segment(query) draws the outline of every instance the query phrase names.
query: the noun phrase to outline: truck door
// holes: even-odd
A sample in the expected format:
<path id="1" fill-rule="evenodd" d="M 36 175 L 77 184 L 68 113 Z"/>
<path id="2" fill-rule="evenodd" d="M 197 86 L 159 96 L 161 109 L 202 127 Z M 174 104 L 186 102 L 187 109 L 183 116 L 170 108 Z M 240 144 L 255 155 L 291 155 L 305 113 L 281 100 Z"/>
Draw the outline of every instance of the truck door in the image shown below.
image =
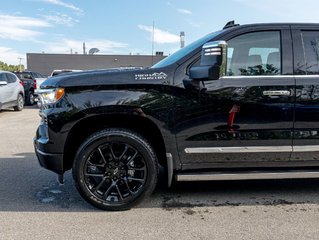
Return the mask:
<path id="1" fill-rule="evenodd" d="M 305 164 L 305 160 L 307 165 L 318 165 L 319 155 L 319 28 L 300 26 L 293 26 L 294 54 L 294 69 L 296 81 L 296 102 L 293 150 L 292 160 L 297 164 Z"/>
<path id="2" fill-rule="evenodd" d="M 292 50 L 290 29 L 267 30 L 241 33 L 227 39 L 228 47 L 228 54 L 226 75 L 218 80 L 204 82 L 198 93 L 198 97 L 190 94 L 182 101 L 177 104 L 177 143 L 184 169 L 190 168 L 239 167 L 272 167 L 288 164 L 292 150 L 294 92 L 295 84 L 292 74 Z"/>

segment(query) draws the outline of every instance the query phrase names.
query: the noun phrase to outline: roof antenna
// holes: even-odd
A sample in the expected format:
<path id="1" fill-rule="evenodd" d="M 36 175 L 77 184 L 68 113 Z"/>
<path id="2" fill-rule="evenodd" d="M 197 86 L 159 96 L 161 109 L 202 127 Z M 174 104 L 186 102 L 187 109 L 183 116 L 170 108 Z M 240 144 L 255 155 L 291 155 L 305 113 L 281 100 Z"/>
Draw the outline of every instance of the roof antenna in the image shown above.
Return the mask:
<path id="1" fill-rule="evenodd" d="M 235 21 L 233 20 L 228 22 L 227 22 L 223 29 L 231 28 L 232 27 L 239 26 L 239 24 L 235 24 Z"/>

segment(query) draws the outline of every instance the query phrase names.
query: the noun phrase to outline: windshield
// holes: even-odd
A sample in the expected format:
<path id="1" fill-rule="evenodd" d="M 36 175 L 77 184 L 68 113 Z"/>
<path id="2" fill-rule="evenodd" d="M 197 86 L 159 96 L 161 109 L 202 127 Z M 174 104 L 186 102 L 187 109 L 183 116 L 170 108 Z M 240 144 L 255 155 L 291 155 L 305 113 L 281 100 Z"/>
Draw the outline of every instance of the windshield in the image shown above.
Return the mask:
<path id="1" fill-rule="evenodd" d="M 30 73 L 16 73 L 17 77 L 20 79 L 32 79 L 32 77 Z"/>
<path id="2" fill-rule="evenodd" d="M 169 56 L 152 66 L 152 68 L 160 68 L 165 67 L 176 62 L 196 49 L 200 47 L 213 38 L 218 35 L 221 31 L 217 31 L 217 32 L 212 33 L 205 36 L 192 43 L 181 49 Z"/>

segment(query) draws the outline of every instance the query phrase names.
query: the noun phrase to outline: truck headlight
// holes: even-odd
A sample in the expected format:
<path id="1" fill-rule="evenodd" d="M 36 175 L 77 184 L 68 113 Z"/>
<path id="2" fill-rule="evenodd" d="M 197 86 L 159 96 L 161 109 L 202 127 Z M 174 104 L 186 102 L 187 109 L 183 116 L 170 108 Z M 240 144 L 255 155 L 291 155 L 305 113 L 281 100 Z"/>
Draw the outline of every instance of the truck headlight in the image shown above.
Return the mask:
<path id="1" fill-rule="evenodd" d="M 65 88 L 58 88 L 56 89 L 42 89 L 37 91 L 38 95 L 39 94 L 41 101 L 42 104 L 52 104 L 58 101 L 63 97 L 65 92 L 64 89 Z"/>

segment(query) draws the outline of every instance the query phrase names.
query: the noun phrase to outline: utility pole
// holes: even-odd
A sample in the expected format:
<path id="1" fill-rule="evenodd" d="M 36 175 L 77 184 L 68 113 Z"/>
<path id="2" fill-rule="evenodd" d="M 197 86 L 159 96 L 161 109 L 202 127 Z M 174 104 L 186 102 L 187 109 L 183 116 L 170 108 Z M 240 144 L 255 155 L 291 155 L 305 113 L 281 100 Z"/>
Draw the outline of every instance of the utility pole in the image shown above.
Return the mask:
<path id="1" fill-rule="evenodd" d="M 185 44 L 185 33 L 186 32 L 182 31 L 180 33 L 180 38 L 181 48 L 184 48 Z"/>
<path id="2" fill-rule="evenodd" d="M 83 44 L 83 55 L 84 55 L 88 54 L 86 52 L 86 45 L 84 41 Z"/>
<path id="3" fill-rule="evenodd" d="M 19 70 L 21 73 L 22 69 L 21 62 L 24 58 L 19 57 L 18 60 L 19 58 Z"/>

